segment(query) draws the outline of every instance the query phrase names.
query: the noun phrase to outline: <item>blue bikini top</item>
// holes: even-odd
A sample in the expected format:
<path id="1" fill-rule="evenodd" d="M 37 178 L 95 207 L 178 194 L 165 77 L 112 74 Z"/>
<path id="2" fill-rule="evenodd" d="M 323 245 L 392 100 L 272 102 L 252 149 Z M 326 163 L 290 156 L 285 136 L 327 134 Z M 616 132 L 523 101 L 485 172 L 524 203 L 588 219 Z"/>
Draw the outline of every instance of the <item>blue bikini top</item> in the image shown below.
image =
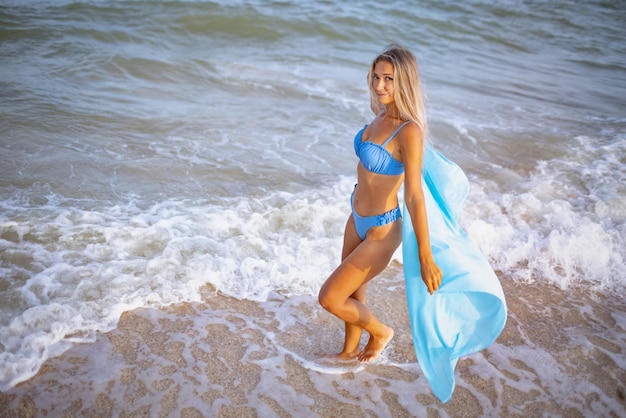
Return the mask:
<path id="1" fill-rule="evenodd" d="M 398 175 L 404 173 L 404 168 L 403 163 L 394 158 L 392 155 L 385 147 L 396 135 L 400 129 L 411 121 L 406 121 L 381 145 L 368 141 L 363 141 L 362 136 L 364 131 L 368 125 L 365 125 L 356 135 L 354 139 L 354 146 L 355 152 L 361 163 L 368 171 L 379 174 L 390 175 Z"/>

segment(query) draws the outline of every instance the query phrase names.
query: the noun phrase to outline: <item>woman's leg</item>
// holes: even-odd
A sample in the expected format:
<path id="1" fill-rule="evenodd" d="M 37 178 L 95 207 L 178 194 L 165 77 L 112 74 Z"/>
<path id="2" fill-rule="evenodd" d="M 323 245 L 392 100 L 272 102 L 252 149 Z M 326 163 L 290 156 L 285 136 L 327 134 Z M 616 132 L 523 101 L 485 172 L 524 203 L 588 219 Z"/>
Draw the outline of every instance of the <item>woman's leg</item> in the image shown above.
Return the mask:
<path id="1" fill-rule="evenodd" d="M 343 350 L 339 353 L 334 355 L 326 355 L 322 358 L 333 360 L 350 360 L 356 358 L 359 353 L 359 346 L 362 332 L 362 328 L 352 324 L 345 322 L 345 338 Z M 347 221 L 345 228 L 341 259 L 342 263 L 363 240 L 357 234 L 352 215 L 350 215 Z M 366 291 L 366 283 L 355 291 L 350 297 L 355 299 L 365 304 L 366 299 L 365 295 Z"/>
<path id="2" fill-rule="evenodd" d="M 357 357 L 359 353 L 359 348 L 362 332 L 362 328 L 356 325 L 346 322 L 345 323 L 345 336 L 344 347 L 342 351 L 338 356 L 340 358 L 352 359 Z M 350 297 L 365 305 L 366 301 L 366 297 L 365 294 L 367 285 L 364 284 L 356 290 Z"/>
<path id="3" fill-rule="evenodd" d="M 358 351 L 358 339 L 360 339 L 360 330 L 365 329 L 370 335 L 370 340 L 365 349 L 357 355 L 360 361 L 368 361 L 378 357 L 393 336 L 393 330 L 380 322 L 367 308 L 364 303 L 365 284 L 382 271 L 388 264 L 391 258 L 401 241 L 401 223 L 397 222 L 374 228 L 369 233 L 366 240 L 359 243 L 350 251 L 351 244 L 356 242 L 355 236 L 360 240 L 349 220 L 346 230 L 344 247 L 345 251 L 343 262 L 330 276 L 320 290 L 319 299 L 321 305 L 330 312 L 346 322 L 346 340 L 342 354 L 347 355 L 354 355 L 354 351 Z"/>

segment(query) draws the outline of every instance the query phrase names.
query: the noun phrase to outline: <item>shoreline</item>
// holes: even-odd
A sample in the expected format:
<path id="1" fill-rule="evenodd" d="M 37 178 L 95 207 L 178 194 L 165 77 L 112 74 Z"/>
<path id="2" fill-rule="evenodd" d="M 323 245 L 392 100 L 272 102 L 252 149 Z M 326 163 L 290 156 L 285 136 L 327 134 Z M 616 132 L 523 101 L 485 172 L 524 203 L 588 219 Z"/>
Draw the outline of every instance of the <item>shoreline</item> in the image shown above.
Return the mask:
<path id="1" fill-rule="evenodd" d="M 76 345 L 60 356 L 47 360 L 36 376 L 0 394 L 0 409 L 8 416 L 53 416 L 79 414 L 93 416 L 338 416 L 437 416 L 439 412 L 451 416 L 586 416 L 600 412 L 617 417 L 626 405 L 624 400 L 626 372 L 614 359 L 624 356 L 624 326 L 612 314 L 625 308 L 617 298 L 586 296 L 580 291 L 574 297 L 558 289 L 503 282 L 510 311 L 505 329 L 491 348 L 459 360 L 455 373 L 457 384 L 452 400 L 444 405 L 434 397 L 415 360 L 410 333 L 399 331 L 381 360 L 364 366 L 313 370 L 314 352 L 330 351 L 341 343 L 341 332 L 324 334 L 322 330 L 339 325 L 329 316 L 319 312 L 309 298 L 277 299 L 262 303 L 230 298 L 219 294 L 209 295 L 203 303 L 184 303 L 160 309 L 142 308 L 124 313 L 114 331 L 98 334 L 95 343 Z M 280 331 L 275 318 L 276 309 L 298 309 L 311 319 L 311 324 L 298 324 Z M 400 290 L 373 289 L 370 303 L 379 311 L 390 313 L 388 307 L 405 289 L 399 285 Z M 545 386 L 548 373 L 557 373 L 563 387 Z M 543 306 L 543 314 L 539 317 L 535 308 L 547 296 L 552 304 Z M 409 327 L 406 317 L 393 319 L 394 327 Z M 582 336 L 594 343 L 593 347 L 571 343 Z M 595 316 L 575 307 L 590 306 Z"/>

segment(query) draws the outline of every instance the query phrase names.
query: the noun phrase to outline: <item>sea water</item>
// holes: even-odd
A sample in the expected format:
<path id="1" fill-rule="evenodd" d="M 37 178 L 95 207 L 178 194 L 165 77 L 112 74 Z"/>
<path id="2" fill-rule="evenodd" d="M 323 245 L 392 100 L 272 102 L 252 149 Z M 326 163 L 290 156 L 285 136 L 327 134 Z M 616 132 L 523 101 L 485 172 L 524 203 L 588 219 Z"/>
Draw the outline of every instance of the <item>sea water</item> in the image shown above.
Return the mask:
<path id="1" fill-rule="evenodd" d="M 114 330 L 123 312 L 144 307 L 167 307 L 183 302 L 205 302 L 208 294 L 252 303 L 277 317 L 276 332 L 320 315 L 315 299 L 320 286 L 338 262 L 357 160 L 352 149 L 352 137 L 371 117 L 366 78 L 369 61 L 390 42 L 401 42 L 417 55 L 428 101 L 431 143 L 466 171 L 472 186 L 460 222 L 486 255 L 506 287 L 517 291 L 508 299 L 524 300 L 528 288 L 551 288 L 544 301 L 530 304 L 540 311 L 566 309 L 551 298 L 557 294 L 565 303 L 590 313 L 582 319 L 591 327 L 599 320 L 590 301 L 608 299 L 615 328 L 605 339 L 619 348 L 609 355 L 623 371 L 626 327 L 622 296 L 626 279 L 626 42 L 626 6 L 621 2 L 480 2 L 427 1 L 415 2 L 238 1 L 218 3 L 196 0 L 179 2 L 27 0 L 1 0 L 0 17 L 0 390 L 7 390 L 35 375 L 46 361 L 78 343 L 95 341 L 97 333 Z M 501 344 L 489 350 L 490 363 L 475 362 L 476 373 L 490 373 L 523 363 L 557 364 L 549 352 L 530 348 L 513 351 Z M 401 296 L 401 254 L 379 283 L 381 303 L 394 315 L 406 308 L 400 303 L 384 304 L 386 291 Z M 586 411 L 605 412 L 619 409 L 606 393 Z M 547 372 L 540 384 L 558 395 L 559 379 Z M 533 390 L 533 383 L 505 376 L 501 379 L 523 391 Z M 312 368 L 306 343 L 289 350 Z M 602 348 L 574 331 L 568 344 Z M 275 350 L 290 345 L 276 339 Z M 304 305 L 288 310 L 290 300 Z M 403 367 L 418 367 L 403 357 Z M 218 321 L 217 313 L 205 320 Z"/>

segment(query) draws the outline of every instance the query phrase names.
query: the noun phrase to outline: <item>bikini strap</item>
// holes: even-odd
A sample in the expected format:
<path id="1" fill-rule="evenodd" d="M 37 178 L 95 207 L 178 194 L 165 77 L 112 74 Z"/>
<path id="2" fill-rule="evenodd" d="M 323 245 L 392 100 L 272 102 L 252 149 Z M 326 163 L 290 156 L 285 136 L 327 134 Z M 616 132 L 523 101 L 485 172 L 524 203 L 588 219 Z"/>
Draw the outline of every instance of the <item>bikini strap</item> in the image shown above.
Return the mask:
<path id="1" fill-rule="evenodd" d="M 412 121 L 406 121 L 396 129 L 397 130 L 393 132 L 393 134 L 380 146 L 384 148 L 397 134 L 403 127 L 411 122 Z"/>

